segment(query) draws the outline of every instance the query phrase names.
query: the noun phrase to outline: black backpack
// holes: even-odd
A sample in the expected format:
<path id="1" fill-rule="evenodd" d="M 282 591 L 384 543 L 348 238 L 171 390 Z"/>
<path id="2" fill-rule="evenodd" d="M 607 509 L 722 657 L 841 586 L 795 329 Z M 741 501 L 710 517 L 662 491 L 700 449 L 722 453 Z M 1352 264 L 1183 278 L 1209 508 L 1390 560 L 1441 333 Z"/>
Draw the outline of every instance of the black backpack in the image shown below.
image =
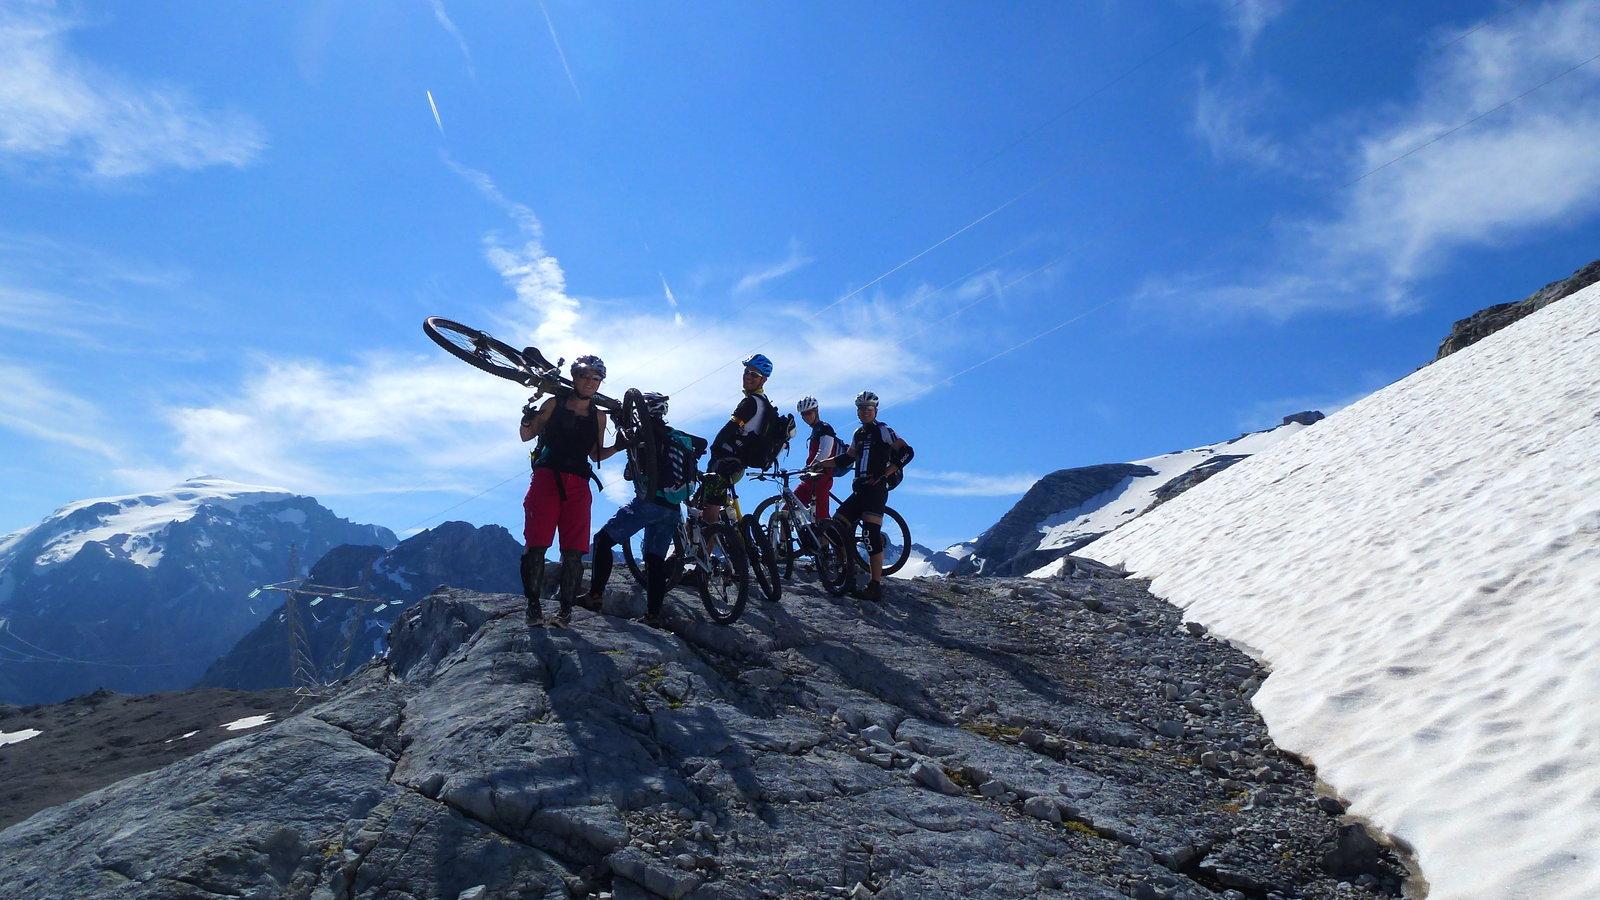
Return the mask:
<path id="1" fill-rule="evenodd" d="M 776 465 L 779 456 L 787 447 L 795 431 L 795 417 L 791 414 L 778 415 L 774 407 L 763 419 L 760 430 L 746 436 L 739 452 L 740 460 L 750 468 L 765 469 Z"/>

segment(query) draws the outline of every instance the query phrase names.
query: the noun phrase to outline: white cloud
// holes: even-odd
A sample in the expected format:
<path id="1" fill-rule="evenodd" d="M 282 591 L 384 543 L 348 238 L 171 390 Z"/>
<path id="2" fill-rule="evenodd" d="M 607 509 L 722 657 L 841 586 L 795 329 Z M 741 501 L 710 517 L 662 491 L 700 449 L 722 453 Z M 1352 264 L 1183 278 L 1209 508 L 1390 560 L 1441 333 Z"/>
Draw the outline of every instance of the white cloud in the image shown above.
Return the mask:
<path id="1" fill-rule="evenodd" d="M 784 260 L 751 272 L 742 277 L 734 286 L 733 291 L 735 295 L 745 294 L 759 289 L 766 284 L 792 273 L 813 261 L 811 257 L 804 255 L 801 251 L 797 242 L 791 241 L 788 255 Z"/>
<path id="2" fill-rule="evenodd" d="M 979 497 L 1009 496 L 1024 493 L 1034 485 L 1042 476 L 1036 473 L 1000 474 L 986 474 L 955 471 L 927 471 L 908 466 L 904 483 L 901 489 L 908 493 L 942 496 Z"/>
<path id="3" fill-rule="evenodd" d="M 113 178 L 137 175 L 163 168 L 197 169 L 215 165 L 244 166 L 254 159 L 265 145 L 260 126 L 250 118 L 237 112 L 201 110 L 180 88 L 164 85 L 141 85 L 94 66 L 70 49 L 68 35 L 77 24 L 56 13 L 53 5 L 25 2 L 0 10 L 0 154 L 31 160 L 72 160 L 96 177 Z"/>
<path id="4" fill-rule="evenodd" d="M 0 359 L 0 429 L 62 446 L 109 460 L 118 460 L 122 455 L 112 440 L 105 415 L 95 403 L 55 384 L 38 371 Z"/>
<path id="5" fill-rule="evenodd" d="M 302 359 L 260 358 L 242 385 L 214 401 L 168 410 L 168 422 L 179 437 L 176 455 L 181 469 L 227 472 L 229 477 L 269 482 L 320 495 L 375 493 L 418 486 L 471 493 L 527 467 L 526 447 L 515 440 L 515 422 L 528 392 L 512 382 L 489 376 L 440 353 L 398 354 L 386 351 L 343 366 Z M 781 403 L 808 393 L 842 407 L 867 383 L 891 401 L 910 392 L 937 371 L 926 356 L 949 339 L 932 335 L 908 349 L 893 343 L 903 324 L 899 303 L 889 298 L 862 296 L 816 322 L 807 318 L 814 306 L 775 304 L 724 319 L 691 320 L 644 297 L 635 302 L 587 299 L 570 294 L 562 264 L 546 248 L 541 224 L 530 208 L 509 199 L 487 175 L 445 158 L 448 166 L 511 219 L 513 230 L 484 236 L 483 256 L 510 289 L 511 297 L 478 321 L 466 313 L 441 312 L 486 328 L 512 345 L 535 344 L 551 359 L 595 352 L 608 362 L 607 394 L 618 397 L 629 385 L 671 393 L 673 423 L 706 436 L 720 426 L 740 395 L 737 359 L 781 336 L 767 351 L 779 366 L 770 387 Z M 626 497 L 620 458 L 605 465 L 604 475 L 612 500 Z"/>
<path id="6" fill-rule="evenodd" d="M 1285 315 L 1319 307 L 1372 308 L 1398 313 L 1417 306 L 1416 284 L 1446 266 L 1454 253 L 1474 246 L 1505 246 L 1549 229 L 1577 224 L 1600 211 L 1600 64 L 1589 64 L 1458 131 L 1446 133 L 1592 57 L 1600 47 L 1600 4 L 1578 0 L 1556 0 L 1505 15 L 1450 43 L 1419 67 L 1414 99 L 1372 114 L 1346 138 L 1339 183 L 1324 214 L 1282 224 L 1266 244 L 1275 257 L 1241 278 L 1195 273 L 1154 280 L 1144 288 L 1145 297 L 1173 296 L 1203 307 L 1245 307 Z M 1387 163 L 1432 140 L 1432 145 L 1391 165 Z"/>

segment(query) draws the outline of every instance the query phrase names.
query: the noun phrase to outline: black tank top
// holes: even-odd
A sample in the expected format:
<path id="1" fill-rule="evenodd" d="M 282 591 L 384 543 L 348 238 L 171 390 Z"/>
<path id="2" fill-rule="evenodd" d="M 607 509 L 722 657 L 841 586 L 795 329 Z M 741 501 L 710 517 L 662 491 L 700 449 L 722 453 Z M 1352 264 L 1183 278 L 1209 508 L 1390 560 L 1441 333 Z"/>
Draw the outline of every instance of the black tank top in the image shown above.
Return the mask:
<path id="1" fill-rule="evenodd" d="M 572 411 L 563 398 L 558 402 L 549 420 L 541 432 L 539 447 L 535 454 L 533 467 L 550 469 L 585 476 L 592 474 L 588 456 L 598 440 L 598 415 L 592 402 L 587 413 L 581 415 Z"/>

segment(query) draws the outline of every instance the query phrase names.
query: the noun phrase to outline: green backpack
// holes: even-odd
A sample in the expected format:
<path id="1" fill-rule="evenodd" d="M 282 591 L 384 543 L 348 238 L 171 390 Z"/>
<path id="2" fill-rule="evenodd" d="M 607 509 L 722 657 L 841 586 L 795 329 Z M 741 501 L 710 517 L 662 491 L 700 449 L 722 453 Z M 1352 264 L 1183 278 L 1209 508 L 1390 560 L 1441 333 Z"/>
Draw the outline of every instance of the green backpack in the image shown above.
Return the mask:
<path id="1" fill-rule="evenodd" d="M 700 474 L 699 459 L 707 450 L 708 443 L 702 438 L 668 427 L 658 440 L 657 481 L 648 495 L 660 502 L 674 506 L 688 499 Z"/>

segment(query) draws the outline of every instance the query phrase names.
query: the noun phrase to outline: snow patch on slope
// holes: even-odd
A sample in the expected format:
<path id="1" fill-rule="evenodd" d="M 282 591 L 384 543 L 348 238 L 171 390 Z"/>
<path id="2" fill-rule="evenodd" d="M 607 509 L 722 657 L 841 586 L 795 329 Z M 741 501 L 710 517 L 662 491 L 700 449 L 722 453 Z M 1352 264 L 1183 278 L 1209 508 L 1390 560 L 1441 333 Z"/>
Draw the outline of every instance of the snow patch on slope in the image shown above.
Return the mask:
<path id="1" fill-rule="evenodd" d="M 1600 653 L 1600 319 L 1599 286 L 1584 290 L 1339 412 L 1291 443 L 1250 459 L 1079 551 L 1155 579 L 1151 587 L 1217 634 L 1259 651 L 1275 670 L 1254 699 L 1279 744 L 1309 758 L 1360 814 L 1414 845 L 1435 897 L 1600 897 Z"/>

